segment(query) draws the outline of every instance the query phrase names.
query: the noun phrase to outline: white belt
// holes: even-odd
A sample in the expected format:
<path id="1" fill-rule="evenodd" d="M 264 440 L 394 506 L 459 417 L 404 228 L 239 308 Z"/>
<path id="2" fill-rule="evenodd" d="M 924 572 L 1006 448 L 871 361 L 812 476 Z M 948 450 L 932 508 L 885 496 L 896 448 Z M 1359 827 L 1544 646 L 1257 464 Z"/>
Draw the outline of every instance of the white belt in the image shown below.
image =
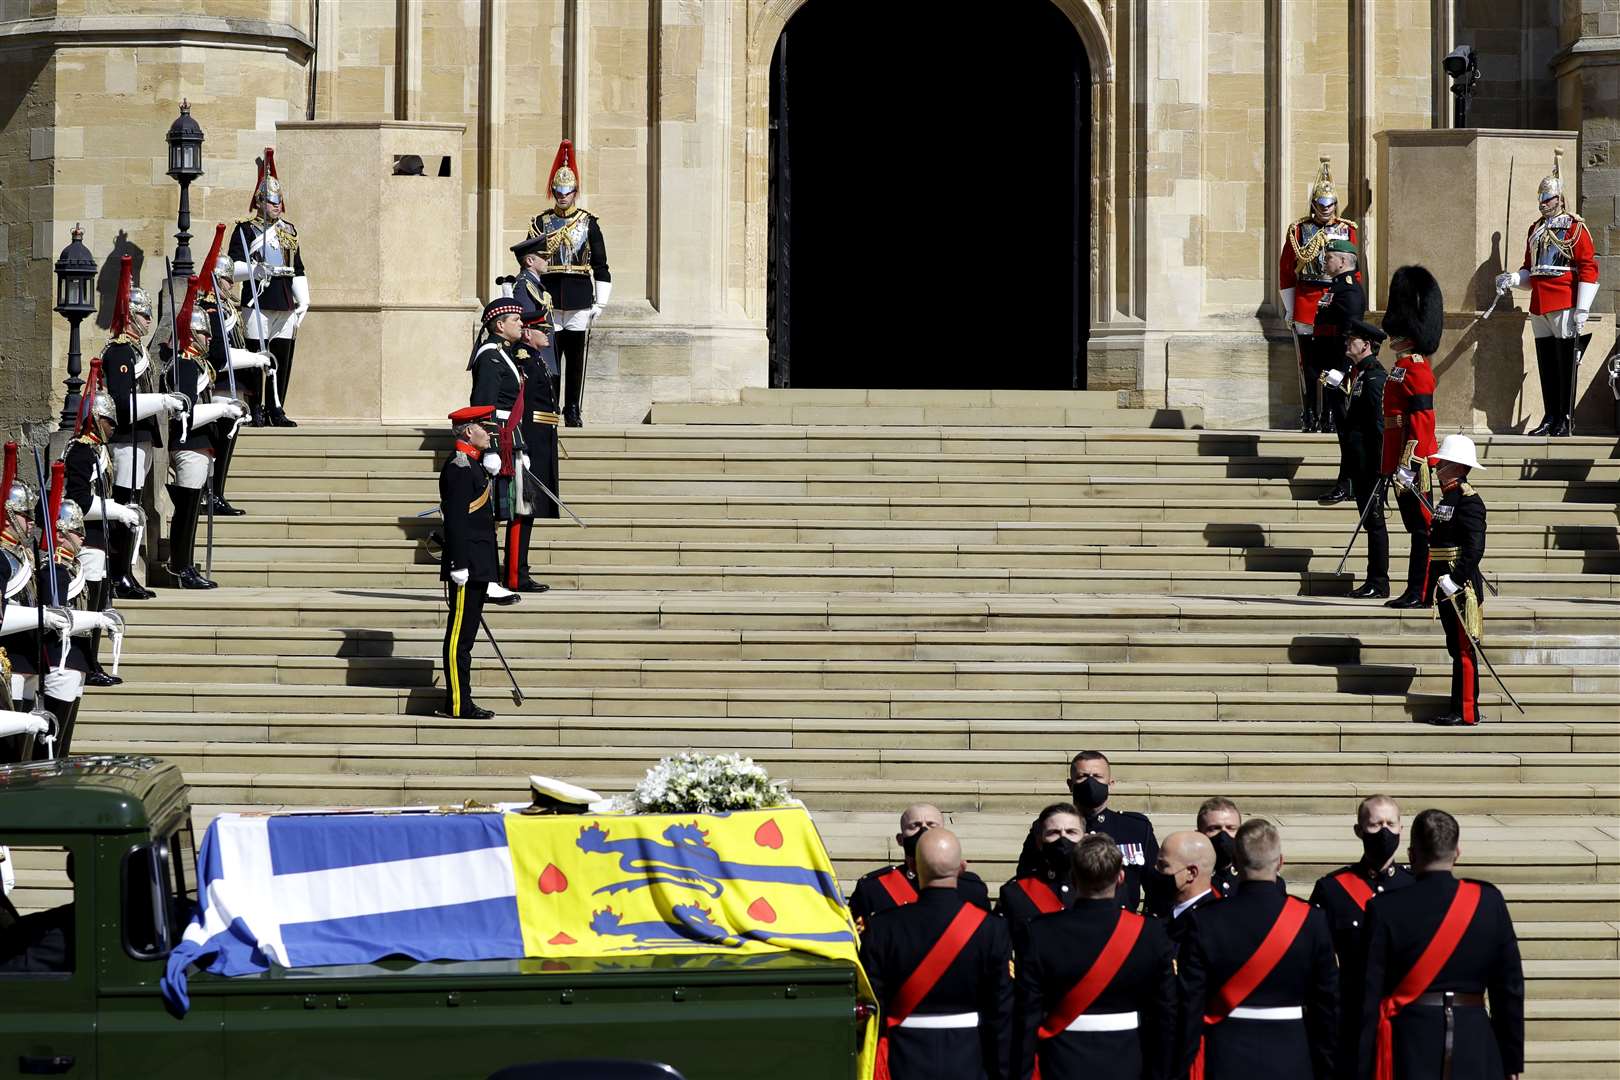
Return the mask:
<path id="1" fill-rule="evenodd" d="M 1082 1014 L 1074 1019 L 1064 1030 L 1072 1032 L 1092 1032 L 1133 1030 L 1138 1028 L 1139 1020 L 1137 1011 L 1124 1013 Z"/>
<path id="2" fill-rule="evenodd" d="M 899 1023 L 898 1027 L 918 1029 L 949 1029 L 976 1028 L 979 1023 L 979 1015 L 975 1012 L 951 1014 L 910 1015 Z"/>
<path id="3" fill-rule="evenodd" d="M 1302 1006 L 1272 1007 L 1253 1007 L 1237 1006 L 1228 1013 L 1228 1018 L 1253 1020 L 1276 1021 L 1301 1020 L 1303 1016 Z"/>
<path id="4" fill-rule="evenodd" d="M 503 421 L 509 418 L 510 414 L 510 410 L 502 410 L 496 409 L 493 415 L 498 419 Z"/>

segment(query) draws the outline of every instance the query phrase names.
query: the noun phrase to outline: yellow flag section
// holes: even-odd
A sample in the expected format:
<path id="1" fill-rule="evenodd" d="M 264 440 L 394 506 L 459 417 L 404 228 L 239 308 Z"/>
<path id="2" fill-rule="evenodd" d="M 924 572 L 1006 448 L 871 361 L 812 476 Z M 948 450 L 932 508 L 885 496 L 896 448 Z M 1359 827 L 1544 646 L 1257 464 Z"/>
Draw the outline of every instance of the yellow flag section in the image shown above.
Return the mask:
<path id="1" fill-rule="evenodd" d="M 798 951 L 851 963 L 858 973 L 861 1000 L 876 1003 L 858 959 L 858 939 L 825 848 L 806 809 L 796 804 L 767 810 L 711 815 L 635 815 L 505 816 L 526 956 L 537 957 L 632 955 L 639 953 L 722 953 L 738 955 Z M 876 1023 L 868 1022 L 858 1075 L 871 1077 L 876 1040 Z"/>

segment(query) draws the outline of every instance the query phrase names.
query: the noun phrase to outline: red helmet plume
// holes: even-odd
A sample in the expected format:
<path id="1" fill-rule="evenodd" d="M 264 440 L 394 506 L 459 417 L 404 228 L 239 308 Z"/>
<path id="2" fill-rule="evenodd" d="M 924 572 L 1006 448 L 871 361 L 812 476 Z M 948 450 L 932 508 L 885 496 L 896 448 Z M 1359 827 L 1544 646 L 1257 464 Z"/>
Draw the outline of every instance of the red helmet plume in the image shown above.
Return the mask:
<path id="1" fill-rule="evenodd" d="M 207 276 L 211 286 L 215 264 L 221 252 L 226 229 L 226 224 L 217 222 L 215 237 L 205 260 L 201 265 L 202 269 L 201 274 Z M 204 291 L 212 291 L 212 288 Z"/>
<path id="2" fill-rule="evenodd" d="M 261 198 L 272 192 L 285 210 L 284 193 L 278 178 L 275 165 L 273 148 L 266 146 L 263 158 L 258 160 L 258 173 L 248 209 L 254 210 L 258 208 Z"/>
<path id="3" fill-rule="evenodd" d="M 54 530 L 58 519 L 63 499 L 65 487 L 65 461 L 58 460 L 51 465 L 49 493 L 47 506 L 49 526 Z"/>
<path id="4" fill-rule="evenodd" d="M 95 396 L 102 388 L 103 376 L 103 360 L 99 357 L 91 359 L 88 377 L 83 387 L 74 430 L 75 435 L 82 435 L 91 412 Z"/>
<path id="5" fill-rule="evenodd" d="M 176 325 L 179 351 L 185 353 L 192 345 L 192 315 L 202 279 L 199 275 L 192 275 L 189 279 L 185 298 L 180 308 Z"/>
<path id="6" fill-rule="evenodd" d="M 116 338 L 128 329 L 130 312 L 131 294 L 133 275 L 132 257 L 126 254 L 120 257 L 120 279 L 113 313 L 109 330 L 110 336 Z"/>
<path id="7" fill-rule="evenodd" d="M 564 139 L 559 146 L 548 179 L 548 191 L 554 192 L 559 183 L 577 190 L 579 185 L 579 168 L 571 140 Z"/>
<path id="8" fill-rule="evenodd" d="M 16 479 L 18 468 L 18 444 L 14 441 L 9 441 L 4 444 L 4 457 L 3 472 L 0 472 L 0 503 L 8 498 L 12 486 Z"/>

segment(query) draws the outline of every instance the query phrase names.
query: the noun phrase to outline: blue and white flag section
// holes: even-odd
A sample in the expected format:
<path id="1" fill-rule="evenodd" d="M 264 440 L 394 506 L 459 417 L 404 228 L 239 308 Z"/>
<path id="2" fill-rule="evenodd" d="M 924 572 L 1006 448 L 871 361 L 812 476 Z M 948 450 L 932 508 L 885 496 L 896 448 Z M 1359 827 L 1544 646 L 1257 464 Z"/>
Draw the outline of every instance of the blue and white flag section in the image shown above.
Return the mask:
<path id="1" fill-rule="evenodd" d="M 189 1006 L 185 970 L 193 963 L 214 974 L 237 975 L 265 971 L 269 966 L 294 967 L 372 962 L 384 955 L 404 955 L 420 960 L 513 958 L 525 954 L 503 814 L 405 814 L 221 816 L 209 827 L 198 854 L 199 911 L 169 959 L 161 990 L 172 1008 L 183 1013 Z"/>

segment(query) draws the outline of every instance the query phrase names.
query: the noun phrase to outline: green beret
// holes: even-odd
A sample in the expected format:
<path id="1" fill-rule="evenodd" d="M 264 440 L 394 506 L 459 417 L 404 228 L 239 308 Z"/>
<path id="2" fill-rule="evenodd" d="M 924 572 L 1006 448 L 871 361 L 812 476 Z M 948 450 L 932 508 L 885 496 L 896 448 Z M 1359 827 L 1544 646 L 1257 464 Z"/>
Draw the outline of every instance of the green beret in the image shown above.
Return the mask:
<path id="1" fill-rule="evenodd" d="M 1327 247 L 1327 252 L 1340 252 L 1354 255 L 1359 253 L 1355 244 L 1351 240 L 1341 238 L 1332 240 Z"/>

